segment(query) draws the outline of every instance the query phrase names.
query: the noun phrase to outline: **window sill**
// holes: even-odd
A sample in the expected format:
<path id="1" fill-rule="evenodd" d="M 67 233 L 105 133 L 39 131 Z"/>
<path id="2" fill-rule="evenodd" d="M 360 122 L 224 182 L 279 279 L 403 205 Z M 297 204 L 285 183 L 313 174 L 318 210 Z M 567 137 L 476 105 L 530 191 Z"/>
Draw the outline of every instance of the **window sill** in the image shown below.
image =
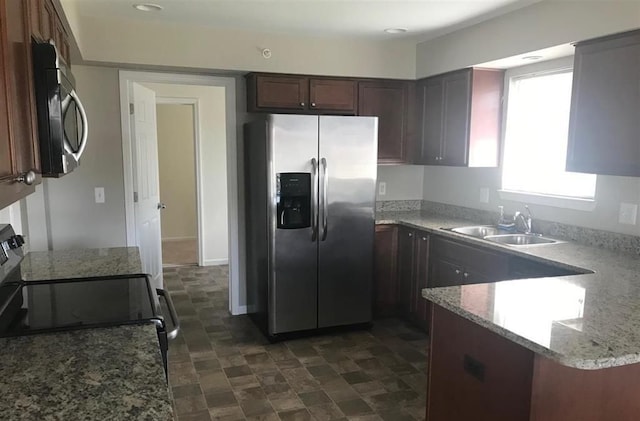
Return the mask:
<path id="1" fill-rule="evenodd" d="M 503 200 L 509 200 L 553 207 L 583 211 L 589 212 L 594 210 L 597 202 L 593 199 L 587 199 L 559 196 L 555 196 L 506 190 L 498 190 L 499 197 Z"/>

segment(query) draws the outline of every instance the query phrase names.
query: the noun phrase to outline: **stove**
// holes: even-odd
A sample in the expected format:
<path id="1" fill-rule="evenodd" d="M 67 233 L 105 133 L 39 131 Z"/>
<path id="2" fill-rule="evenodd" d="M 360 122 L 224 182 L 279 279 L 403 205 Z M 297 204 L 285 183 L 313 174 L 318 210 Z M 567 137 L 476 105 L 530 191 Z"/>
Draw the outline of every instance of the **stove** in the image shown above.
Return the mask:
<path id="1" fill-rule="evenodd" d="M 20 273 L 20 263 L 23 257 L 22 245 L 24 241 L 21 236 L 15 234 L 10 225 L 0 225 L 0 337 L 20 336 L 91 328 L 112 327 L 125 325 L 155 323 L 166 372 L 167 362 L 168 340 L 176 337 L 180 328 L 179 322 L 169 294 L 165 290 L 152 288 L 149 276 L 144 274 L 137 274 L 114 276 L 33 281 L 23 282 Z M 167 312 L 170 316 L 172 328 L 168 328 L 164 316 Z"/>

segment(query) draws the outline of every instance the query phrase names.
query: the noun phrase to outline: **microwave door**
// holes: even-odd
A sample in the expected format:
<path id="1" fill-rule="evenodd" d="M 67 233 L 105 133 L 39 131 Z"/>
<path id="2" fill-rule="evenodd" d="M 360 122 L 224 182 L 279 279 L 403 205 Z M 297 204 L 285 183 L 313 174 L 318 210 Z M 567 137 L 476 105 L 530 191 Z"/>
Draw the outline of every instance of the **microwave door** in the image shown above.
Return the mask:
<path id="1" fill-rule="evenodd" d="M 86 146 L 88 130 L 86 114 L 82 104 L 74 89 L 69 89 L 63 84 L 64 97 L 61 102 L 62 113 L 64 126 L 64 149 L 68 159 L 72 159 L 77 164 Z"/>

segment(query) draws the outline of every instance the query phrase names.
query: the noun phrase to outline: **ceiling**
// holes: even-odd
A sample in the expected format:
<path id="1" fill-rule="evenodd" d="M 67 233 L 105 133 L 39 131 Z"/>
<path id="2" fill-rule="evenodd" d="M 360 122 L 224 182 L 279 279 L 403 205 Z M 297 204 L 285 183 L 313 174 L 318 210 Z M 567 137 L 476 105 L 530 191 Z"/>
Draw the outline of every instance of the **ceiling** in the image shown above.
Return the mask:
<path id="1" fill-rule="evenodd" d="M 65 6 L 72 4 L 79 15 L 131 19 L 153 20 L 169 23 L 199 25 L 227 29 L 275 33 L 303 36 L 355 37 L 381 40 L 408 37 L 426 40 L 532 4 L 541 0 L 136 0 L 62 0 Z M 164 10 L 157 12 L 140 12 L 132 6 L 140 3 L 152 3 L 162 6 Z M 385 28 L 405 28 L 409 30 L 406 34 L 388 34 L 384 32 Z"/>

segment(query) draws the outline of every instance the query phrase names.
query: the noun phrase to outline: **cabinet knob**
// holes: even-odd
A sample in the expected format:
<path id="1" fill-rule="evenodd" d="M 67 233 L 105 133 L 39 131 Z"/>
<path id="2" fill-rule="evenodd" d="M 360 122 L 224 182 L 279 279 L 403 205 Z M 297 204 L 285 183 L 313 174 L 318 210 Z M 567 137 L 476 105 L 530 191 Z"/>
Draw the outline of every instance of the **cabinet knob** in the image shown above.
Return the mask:
<path id="1" fill-rule="evenodd" d="M 427 237 L 422 237 L 422 240 L 425 241 L 427 240 Z"/>
<path id="2" fill-rule="evenodd" d="M 408 233 L 408 236 L 411 237 L 413 236 L 413 233 Z"/>
<path id="3" fill-rule="evenodd" d="M 463 277 L 468 278 L 469 276 L 470 275 L 466 272 L 464 272 L 463 275 Z"/>
<path id="4" fill-rule="evenodd" d="M 312 107 L 316 107 L 316 104 L 312 102 L 311 105 Z"/>
<path id="5" fill-rule="evenodd" d="M 36 180 L 36 174 L 33 170 L 29 170 L 15 178 L 16 183 L 17 182 L 21 182 L 27 185 L 32 185 Z"/>
<path id="6" fill-rule="evenodd" d="M 305 105 L 305 103 L 304 102 L 300 102 L 300 106 L 304 107 Z"/>
<path id="7" fill-rule="evenodd" d="M 456 268 L 455 273 L 459 275 L 461 272 L 461 270 L 457 269 Z"/>

